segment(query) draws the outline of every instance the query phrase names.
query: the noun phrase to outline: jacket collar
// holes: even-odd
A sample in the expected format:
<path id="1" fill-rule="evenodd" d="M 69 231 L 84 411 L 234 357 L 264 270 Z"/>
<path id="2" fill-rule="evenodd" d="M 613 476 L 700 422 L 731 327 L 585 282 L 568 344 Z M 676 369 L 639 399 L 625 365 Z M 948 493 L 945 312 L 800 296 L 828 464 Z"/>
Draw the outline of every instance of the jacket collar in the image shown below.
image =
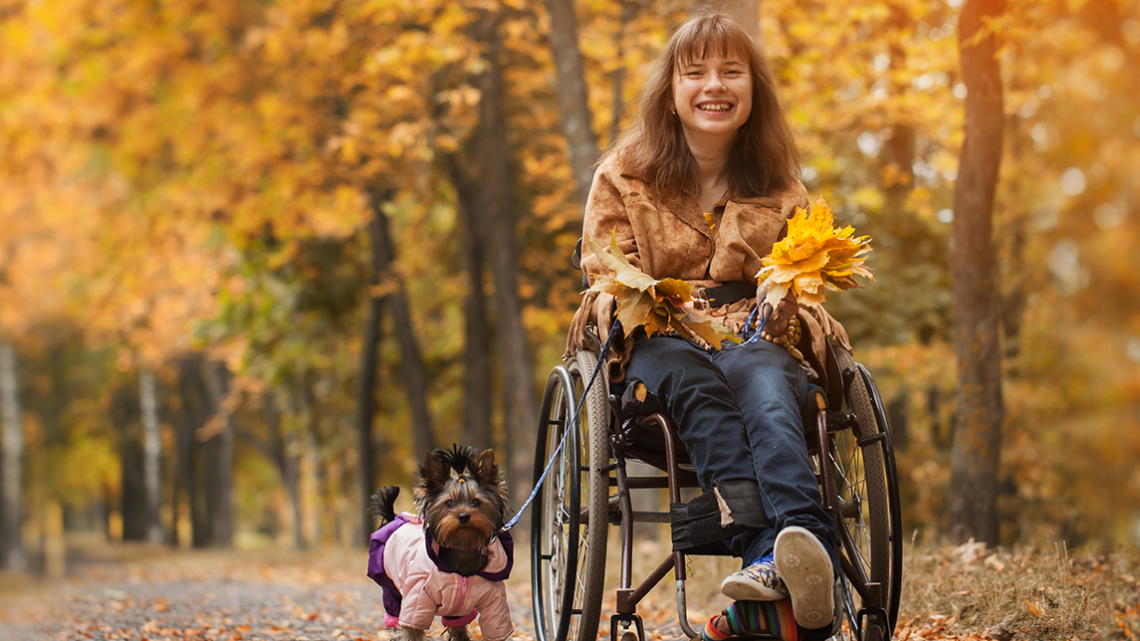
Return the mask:
<path id="1" fill-rule="evenodd" d="M 661 202 L 669 212 L 673 214 L 707 238 L 712 239 L 714 235 L 694 197 L 686 193 L 679 193 L 662 198 Z M 778 210 L 782 210 L 786 195 L 781 193 L 773 195 L 744 197 L 728 191 L 713 208 L 723 206 L 727 209 L 735 205 L 754 205 Z M 618 172 L 621 177 L 645 182 L 644 178 L 626 167 L 620 166 Z"/>
<path id="2" fill-rule="evenodd" d="M 490 581 L 502 581 L 508 578 L 513 568 L 513 554 L 514 548 L 512 535 L 506 531 L 499 531 L 488 546 L 489 553 L 493 556 L 494 547 L 497 542 L 502 549 L 506 560 L 504 568 L 496 571 L 483 570 L 476 575 Z M 429 558 L 441 572 L 451 573 L 445 562 L 440 559 L 438 555 L 439 544 L 432 539 L 425 528 L 424 533 L 424 545 Z"/>
<path id="3" fill-rule="evenodd" d="M 711 240 L 714 236 L 695 198 L 688 194 L 676 194 L 663 199 L 663 203 L 668 210 L 698 232 Z"/>

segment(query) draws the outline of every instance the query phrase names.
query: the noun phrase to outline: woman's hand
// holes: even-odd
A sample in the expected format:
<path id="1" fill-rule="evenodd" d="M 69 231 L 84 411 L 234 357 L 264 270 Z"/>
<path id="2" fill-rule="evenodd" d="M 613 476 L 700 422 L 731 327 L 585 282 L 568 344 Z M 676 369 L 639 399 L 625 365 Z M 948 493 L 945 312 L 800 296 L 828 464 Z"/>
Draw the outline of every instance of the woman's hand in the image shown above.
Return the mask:
<path id="1" fill-rule="evenodd" d="M 771 305 L 761 302 L 760 319 L 767 318 L 763 328 L 764 334 L 773 339 L 788 335 L 791 324 L 791 320 L 798 317 L 799 305 L 790 289 L 786 296 L 778 302 L 775 311 L 771 310 Z M 758 300 L 763 301 L 767 293 L 766 285 L 758 293 Z"/>

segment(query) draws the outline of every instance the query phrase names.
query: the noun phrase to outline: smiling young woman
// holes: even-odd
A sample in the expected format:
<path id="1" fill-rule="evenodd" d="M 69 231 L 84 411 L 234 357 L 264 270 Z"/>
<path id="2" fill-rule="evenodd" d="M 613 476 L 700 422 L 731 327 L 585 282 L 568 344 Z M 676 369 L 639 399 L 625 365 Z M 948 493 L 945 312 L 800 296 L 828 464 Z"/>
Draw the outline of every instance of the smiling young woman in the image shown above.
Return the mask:
<path id="1" fill-rule="evenodd" d="M 737 127 L 735 144 L 730 147 L 725 164 L 729 189 L 743 197 L 758 197 L 780 192 L 799 182 L 800 172 L 799 156 L 768 63 L 756 45 L 742 28 L 725 15 L 710 12 L 699 15 L 681 26 L 655 62 L 639 94 L 636 121 L 607 155 L 622 155 L 627 166 L 653 184 L 669 190 L 694 193 L 700 188 L 695 162 L 688 143 L 682 107 L 678 105 L 683 91 L 710 78 L 712 62 L 735 62 L 733 73 L 726 75 L 728 68 L 719 69 L 716 77 L 728 87 L 734 87 L 734 101 L 748 101 L 748 109 L 733 115 L 732 124 Z M 736 85 L 747 81 L 750 91 Z"/>
<path id="2" fill-rule="evenodd" d="M 606 244 L 612 238 L 630 262 L 654 279 L 673 278 L 690 282 L 694 292 L 716 290 L 708 314 L 739 334 L 757 304 L 757 274 L 797 208 L 810 205 L 799 175 L 799 157 L 767 63 L 758 46 L 739 25 L 719 11 L 703 11 L 680 27 L 658 58 L 641 90 L 633 124 L 601 161 L 585 207 L 584 235 Z M 825 512 L 804 440 L 802 417 L 811 404 L 810 383 L 825 384 L 828 337 L 849 348 L 844 329 L 820 307 L 800 309 L 793 297 L 782 301 L 763 329 L 772 338 L 786 336 L 790 325 L 802 327 L 797 349 L 805 355 L 807 370 L 782 347 L 766 340 L 716 347 L 670 335 L 648 337 L 643 330 L 616 334 L 606 358 L 611 383 L 639 381 L 664 404 L 707 492 L 722 481 L 754 482 L 773 527 L 749 529 L 724 541 L 744 561 L 742 570 L 725 578 L 721 591 L 786 639 L 800 638 L 810 629 L 826 635 L 836 613 L 832 588 L 837 559 L 832 518 Z M 568 354 L 591 347 L 591 335 L 606 336 L 614 322 L 615 300 L 609 294 L 590 289 L 574 319 L 568 339 Z M 583 248 L 582 267 L 591 278 L 606 270 L 588 247 Z M 718 641 L 741 632 L 719 625 L 728 619 L 717 619 L 705 636 Z"/>

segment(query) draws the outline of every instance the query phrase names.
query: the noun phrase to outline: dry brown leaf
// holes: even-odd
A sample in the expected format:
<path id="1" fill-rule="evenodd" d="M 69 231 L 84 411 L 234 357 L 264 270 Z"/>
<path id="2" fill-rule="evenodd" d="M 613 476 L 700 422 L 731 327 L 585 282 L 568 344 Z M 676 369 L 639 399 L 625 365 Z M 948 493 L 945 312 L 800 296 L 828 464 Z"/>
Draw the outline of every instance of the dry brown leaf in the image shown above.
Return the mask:
<path id="1" fill-rule="evenodd" d="M 984 565 L 993 569 L 999 572 L 1004 572 L 1005 564 L 998 559 L 996 555 L 990 555 L 984 560 Z"/>
<path id="2" fill-rule="evenodd" d="M 986 632 L 989 638 L 995 641 L 1010 641 L 1014 636 L 1016 632 L 1006 628 L 1003 624 L 999 624 L 992 627 Z"/>

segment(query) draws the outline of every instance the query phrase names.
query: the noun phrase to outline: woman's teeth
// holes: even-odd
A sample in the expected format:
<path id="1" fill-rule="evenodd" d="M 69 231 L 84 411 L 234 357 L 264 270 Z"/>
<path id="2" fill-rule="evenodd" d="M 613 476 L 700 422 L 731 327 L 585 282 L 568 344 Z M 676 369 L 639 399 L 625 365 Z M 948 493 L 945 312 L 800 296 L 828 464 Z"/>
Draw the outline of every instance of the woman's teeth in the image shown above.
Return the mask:
<path id="1" fill-rule="evenodd" d="M 733 107 L 729 104 L 723 103 L 717 104 L 704 104 L 699 106 L 700 109 L 707 111 L 713 111 L 720 112 L 727 111 Z"/>

